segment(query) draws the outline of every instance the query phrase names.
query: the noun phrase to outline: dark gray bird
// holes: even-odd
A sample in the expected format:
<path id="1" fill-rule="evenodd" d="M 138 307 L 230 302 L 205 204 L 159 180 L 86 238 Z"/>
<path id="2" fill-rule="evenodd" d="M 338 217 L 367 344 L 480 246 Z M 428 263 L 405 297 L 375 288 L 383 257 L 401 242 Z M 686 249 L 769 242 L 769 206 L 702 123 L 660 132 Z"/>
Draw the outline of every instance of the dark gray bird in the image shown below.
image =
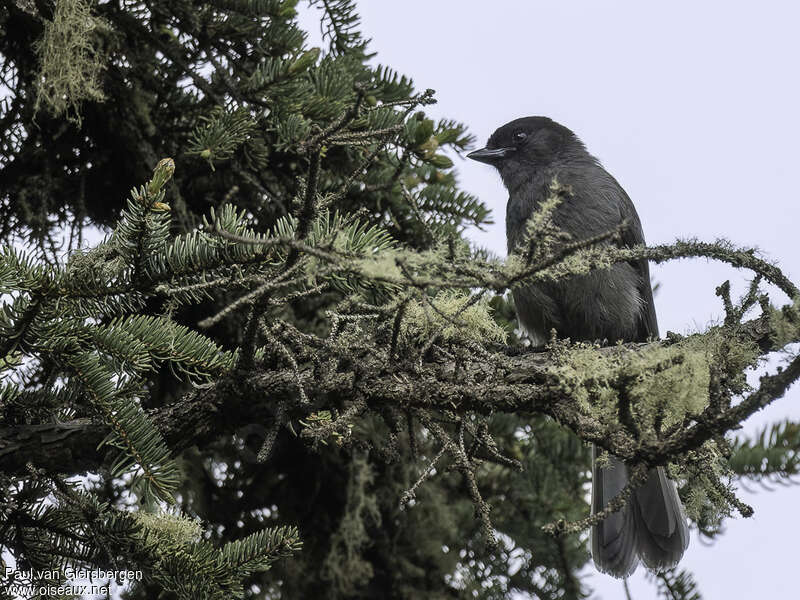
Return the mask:
<path id="1" fill-rule="evenodd" d="M 506 221 L 508 251 L 513 254 L 524 237 L 526 220 L 551 193 L 549 187 L 554 178 L 570 190 L 557 208 L 552 220 L 576 241 L 609 231 L 627 220 L 621 243 L 630 246 L 644 243 L 642 228 L 633 203 L 619 184 L 586 149 L 584 145 L 571 130 L 545 117 L 527 117 L 512 121 L 496 130 L 491 136 L 485 148 L 470 153 L 467 157 L 496 167 L 509 194 Z M 539 283 L 512 290 L 519 321 L 535 345 L 544 344 L 553 328 L 560 337 L 576 340 L 641 341 L 659 337 L 647 260 L 639 260 L 556 283 Z M 673 566 L 679 561 L 688 545 L 689 533 L 682 506 L 674 482 L 668 479 L 662 467 L 650 470 L 646 483 L 635 491 L 624 509 L 609 516 L 592 529 L 591 542 L 593 559 L 599 569 L 616 577 L 626 577 L 633 573 L 640 559 L 649 569 L 660 570 Z M 598 512 L 623 489 L 629 479 L 625 464 L 613 457 L 606 468 L 600 468 L 594 460 L 595 450 L 593 446 L 593 476 L 592 513 Z"/>

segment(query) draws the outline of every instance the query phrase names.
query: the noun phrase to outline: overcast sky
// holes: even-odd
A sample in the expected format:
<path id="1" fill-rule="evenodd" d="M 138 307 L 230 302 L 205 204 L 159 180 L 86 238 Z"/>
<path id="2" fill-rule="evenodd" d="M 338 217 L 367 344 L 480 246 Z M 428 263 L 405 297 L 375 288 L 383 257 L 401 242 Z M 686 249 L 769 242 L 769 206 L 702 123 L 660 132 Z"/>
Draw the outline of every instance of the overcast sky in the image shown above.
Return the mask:
<path id="1" fill-rule="evenodd" d="M 630 1 L 406 0 L 402 2 L 361 0 L 362 29 L 379 61 L 413 78 L 418 89 L 435 88 L 439 102 L 428 113 L 465 122 L 482 145 L 494 129 L 517 116 L 546 115 L 573 129 L 625 188 L 637 206 L 648 243 L 665 243 L 689 236 L 711 241 L 722 236 L 740 245 L 759 247 L 795 281 L 800 280 L 800 256 L 797 251 L 800 194 L 796 191 L 796 175 L 800 161 L 800 90 L 798 76 L 800 5 L 792 2 L 678 1 L 660 4 Z M 753 519 L 729 519 L 725 536 L 708 548 L 694 536 L 683 562 L 696 576 L 705 599 L 789 598 L 797 587 L 797 542 L 800 537 L 800 486 L 766 491 L 755 485 L 753 494 L 742 490 L 741 497 L 756 508 Z M 656 301 L 661 331 L 693 332 L 722 317 L 721 305 L 713 290 L 729 278 L 738 296 L 749 275 L 702 259 L 654 267 L 653 276 L 661 285 Z M 495 225 L 486 232 L 469 232 L 472 240 L 505 255 L 504 219 L 507 194 L 492 167 L 466 160 L 456 161 L 463 188 L 479 196 L 493 210 Z M 796 389 L 745 424 L 744 433 L 784 417 L 800 419 L 800 394 Z M 609 600 L 625 597 L 620 582 L 586 568 L 597 597 Z M 634 600 L 646 600 L 656 596 L 641 567 L 629 582 Z M 312 43 L 319 44 L 318 29 L 306 14 L 302 22 L 312 27 Z M 774 302 L 785 303 L 787 298 L 776 292 Z"/>

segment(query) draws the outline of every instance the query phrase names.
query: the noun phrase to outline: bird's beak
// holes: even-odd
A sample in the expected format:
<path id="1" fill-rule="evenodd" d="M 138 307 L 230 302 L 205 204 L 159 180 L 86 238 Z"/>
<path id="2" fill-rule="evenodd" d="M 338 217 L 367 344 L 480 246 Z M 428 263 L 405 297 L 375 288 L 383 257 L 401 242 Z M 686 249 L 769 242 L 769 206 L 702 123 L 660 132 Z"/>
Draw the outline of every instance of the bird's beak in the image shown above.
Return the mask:
<path id="1" fill-rule="evenodd" d="M 468 158 L 481 162 L 489 164 L 494 164 L 517 150 L 513 147 L 507 147 L 503 148 L 495 148 L 497 149 L 483 148 L 467 154 L 467 158 Z"/>

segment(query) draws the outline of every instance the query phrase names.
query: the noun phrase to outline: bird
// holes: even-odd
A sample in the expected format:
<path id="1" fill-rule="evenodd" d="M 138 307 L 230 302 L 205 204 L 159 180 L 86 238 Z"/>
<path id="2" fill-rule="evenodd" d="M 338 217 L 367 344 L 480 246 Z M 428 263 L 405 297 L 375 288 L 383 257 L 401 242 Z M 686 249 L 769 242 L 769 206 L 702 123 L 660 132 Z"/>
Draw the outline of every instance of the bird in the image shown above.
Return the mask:
<path id="1" fill-rule="evenodd" d="M 591 153 L 573 131 L 547 117 L 533 116 L 515 119 L 497 129 L 489 138 L 485 147 L 469 153 L 466 157 L 495 167 L 509 195 L 506 213 L 508 254 L 519 253 L 526 236 L 526 223 L 545 199 L 552 195 L 551 185 L 554 180 L 566 190 L 552 216 L 554 225 L 569 235 L 571 241 L 580 241 L 621 227 L 617 244 L 628 247 L 644 244 L 642 227 L 634 205 L 622 187 Z M 558 337 L 575 341 L 640 342 L 659 337 L 647 259 L 639 259 L 555 282 L 536 282 L 511 289 L 518 320 L 535 347 L 545 344 L 554 329 Z M 689 545 L 689 529 L 675 483 L 668 478 L 663 467 L 649 468 L 646 481 L 632 493 L 624 507 L 591 527 L 592 560 L 600 571 L 622 579 L 634 573 L 640 561 L 650 570 L 658 572 L 677 565 Z M 592 515 L 601 511 L 629 482 L 628 467 L 614 455 L 602 466 L 592 444 Z"/>

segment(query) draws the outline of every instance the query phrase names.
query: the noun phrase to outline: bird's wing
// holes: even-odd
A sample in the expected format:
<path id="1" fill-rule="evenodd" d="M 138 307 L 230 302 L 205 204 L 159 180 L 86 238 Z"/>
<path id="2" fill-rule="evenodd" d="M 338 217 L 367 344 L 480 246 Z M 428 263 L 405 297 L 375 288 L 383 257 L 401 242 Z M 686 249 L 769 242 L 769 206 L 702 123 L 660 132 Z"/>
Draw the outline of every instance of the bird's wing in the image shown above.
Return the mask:
<path id="1" fill-rule="evenodd" d="M 640 283 L 638 289 L 644 305 L 642 314 L 637 332 L 637 341 L 645 341 L 649 338 L 659 338 L 659 333 L 650 278 L 648 261 L 644 258 L 629 263 L 640 274 Z M 642 228 L 634 206 L 624 190 L 619 186 L 625 201 L 620 208 L 621 214 L 621 220 L 628 219 L 629 225 L 622 233 L 619 244 L 623 247 L 629 247 L 645 244 Z"/>

